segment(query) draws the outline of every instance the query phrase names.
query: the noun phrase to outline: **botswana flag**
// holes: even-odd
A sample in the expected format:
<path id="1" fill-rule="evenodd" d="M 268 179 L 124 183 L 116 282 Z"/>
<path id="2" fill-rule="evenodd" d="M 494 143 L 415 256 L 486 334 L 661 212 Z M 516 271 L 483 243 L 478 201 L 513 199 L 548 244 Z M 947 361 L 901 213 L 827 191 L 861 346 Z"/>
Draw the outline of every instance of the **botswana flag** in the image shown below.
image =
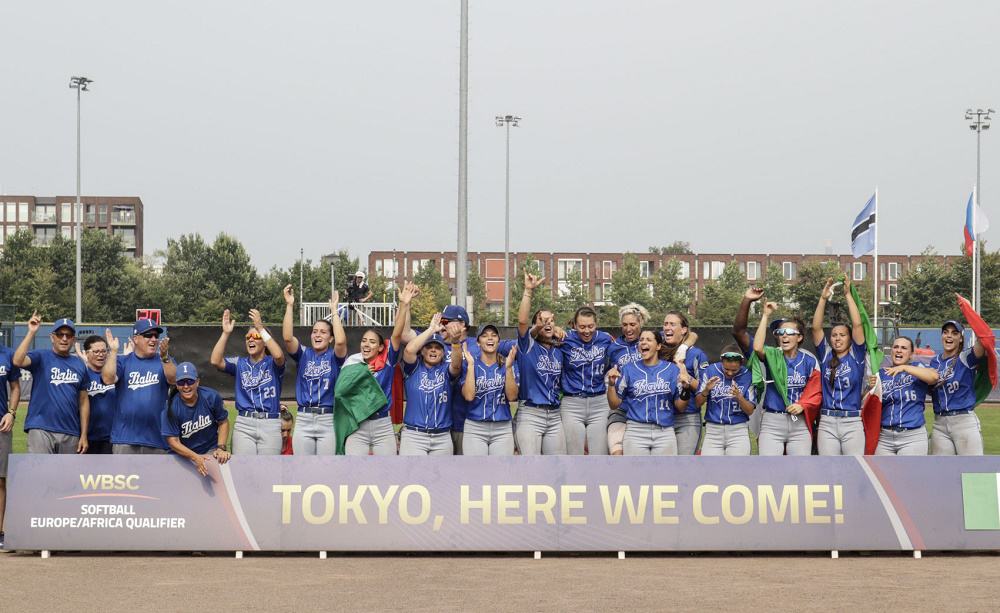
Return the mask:
<path id="1" fill-rule="evenodd" d="M 875 247 L 875 232 L 877 201 L 877 191 L 869 200 L 854 221 L 851 236 L 852 253 L 855 258 L 861 257 L 873 251 Z"/>

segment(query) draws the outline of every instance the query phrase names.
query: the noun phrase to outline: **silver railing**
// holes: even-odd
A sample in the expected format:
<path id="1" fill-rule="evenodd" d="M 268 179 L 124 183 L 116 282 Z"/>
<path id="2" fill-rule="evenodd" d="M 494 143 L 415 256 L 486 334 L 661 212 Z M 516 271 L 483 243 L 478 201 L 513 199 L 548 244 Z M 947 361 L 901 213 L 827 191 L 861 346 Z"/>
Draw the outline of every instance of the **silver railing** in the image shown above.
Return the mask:
<path id="1" fill-rule="evenodd" d="M 341 303 L 339 307 L 341 317 L 345 326 L 362 326 L 389 327 L 393 325 L 397 307 L 396 303 L 379 303 L 367 302 L 365 303 Z M 311 326 L 318 320 L 327 317 L 330 313 L 329 303 L 314 303 L 306 302 L 300 304 L 300 318 L 303 326 Z"/>

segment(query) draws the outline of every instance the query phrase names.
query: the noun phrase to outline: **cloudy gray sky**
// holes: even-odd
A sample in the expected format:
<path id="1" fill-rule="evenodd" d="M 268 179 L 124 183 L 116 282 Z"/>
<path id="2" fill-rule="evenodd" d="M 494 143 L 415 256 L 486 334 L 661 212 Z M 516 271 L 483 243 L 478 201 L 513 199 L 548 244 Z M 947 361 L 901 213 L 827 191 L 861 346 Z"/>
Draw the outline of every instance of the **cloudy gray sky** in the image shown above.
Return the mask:
<path id="1" fill-rule="evenodd" d="M 469 249 L 502 250 L 504 134 L 494 123 L 495 114 L 519 113 L 523 124 L 512 132 L 512 250 L 643 251 L 650 245 L 687 239 L 697 251 L 822 252 L 828 239 L 838 253 L 848 251 L 850 224 L 877 184 L 880 192 L 880 253 L 918 252 L 930 243 L 946 253 L 958 253 L 966 199 L 975 180 L 975 138 L 962 117 L 967 106 L 999 106 L 1000 2 L 776 2 L 503 1 L 470 3 Z M 183 233 L 232 233 L 244 242 L 258 268 L 290 264 L 303 246 L 308 258 L 343 248 L 364 259 L 370 249 L 455 249 L 457 190 L 459 1 L 453 0 L 377 2 L 5 2 L 0 7 L 4 30 L 0 74 L 0 190 L 9 194 L 65 195 L 75 191 L 75 93 L 66 86 L 71 75 L 83 74 L 96 81 L 84 97 L 84 194 L 139 195 L 145 203 L 147 252 Z M 1000 231 L 1000 121 L 984 135 L 983 206 Z"/>

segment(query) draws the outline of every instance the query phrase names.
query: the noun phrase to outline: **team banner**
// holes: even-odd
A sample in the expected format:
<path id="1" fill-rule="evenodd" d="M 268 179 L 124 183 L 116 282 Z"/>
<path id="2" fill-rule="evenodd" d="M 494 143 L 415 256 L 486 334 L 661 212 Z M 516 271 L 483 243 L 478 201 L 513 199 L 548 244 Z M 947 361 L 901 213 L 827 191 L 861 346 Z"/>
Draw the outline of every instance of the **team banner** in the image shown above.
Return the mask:
<path id="1" fill-rule="evenodd" d="M 234 457 L 228 465 L 210 464 L 210 476 L 200 478 L 189 461 L 171 456 L 83 456 L 12 454 L 6 523 L 7 548 L 35 550 L 542 551 L 1000 550 L 1000 457 L 668 457 L 660 458 L 610 457 Z"/>

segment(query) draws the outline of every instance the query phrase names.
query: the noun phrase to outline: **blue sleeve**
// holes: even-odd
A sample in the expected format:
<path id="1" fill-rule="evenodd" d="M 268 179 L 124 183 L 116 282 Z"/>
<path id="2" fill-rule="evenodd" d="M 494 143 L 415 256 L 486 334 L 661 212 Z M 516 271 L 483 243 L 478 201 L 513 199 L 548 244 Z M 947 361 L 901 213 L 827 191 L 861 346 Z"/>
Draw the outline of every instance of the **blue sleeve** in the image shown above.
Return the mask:
<path id="1" fill-rule="evenodd" d="M 498 347 L 498 353 L 506 358 L 510 351 L 514 346 L 518 344 L 518 341 L 511 339 L 504 339 L 499 342 Z"/>
<path id="2" fill-rule="evenodd" d="M 976 355 L 972 346 L 963 350 L 959 356 L 959 358 L 969 369 L 975 368 L 979 363 L 980 359 Z"/>
<path id="3" fill-rule="evenodd" d="M 10 371 L 8 375 L 8 383 L 19 381 L 21 377 L 21 369 L 18 367 L 12 365 Z"/>
<path id="4" fill-rule="evenodd" d="M 283 361 L 280 365 L 274 360 L 273 356 L 267 356 L 271 359 L 272 365 L 276 373 L 279 378 L 284 375 L 286 363 Z"/>
<path id="5" fill-rule="evenodd" d="M 699 384 L 698 388 L 697 393 L 703 393 L 707 384 L 708 379 L 710 378 L 708 369 L 705 369 L 701 374 L 699 380 Z"/>
<path id="6" fill-rule="evenodd" d="M 420 358 L 418 356 L 418 361 L 411 363 L 407 363 L 404 361 L 402 365 L 402 370 L 404 378 L 407 378 L 413 374 L 417 368 L 419 363 Z"/>
<path id="7" fill-rule="evenodd" d="M 530 350 L 532 343 L 534 342 L 530 335 L 531 326 L 530 325 L 523 335 L 518 334 L 517 343 L 518 349 L 520 353 L 525 353 Z"/>
<path id="8" fill-rule="evenodd" d="M 238 357 L 225 357 L 225 363 L 224 372 L 232 376 L 236 376 L 237 370 Z"/>
<path id="9" fill-rule="evenodd" d="M 816 353 L 817 359 L 821 362 L 825 361 L 825 356 L 828 350 L 828 346 L 825 335 L 824 337 L 820 342 L 821 343 L 816 344 Z"/>
<path id="10" fill-rule="evenodd" d="M 299 342 L 296 351 L 288 354 L 289 356 L 297 362 L 299 362 L 304 352 L 303 347 L 301 342 Z"/>
<path id="11" fill-rule="evenodd" d="M 223 400 L 220 394 L 215 393 L 212 399 L 212 403 L 210 409 L 213 417 L 218 424 L 229 419 L 228 411 L 225 408 Z"/>
<path id="12" fill-rule="evenodd" d="M 346 361 L 347 355 L 346 355 L 342 357 L 337 356 L 335 352 L 333 355 L 333 359 L 337 365 L 338 367 L 342 367 Z"/>
<path id="13" fill-rule="evenodd" d="M 41 350 L 33 350 L 26 353 L 31 363 L 24 369 L 26 370 L 34 375 L 41 366 L 43 351 Z"/>
<path id="14" fill-rule="evenodd" d="M 851 351 L 854 359 L 862 363 L 866 360 L 867 347 L 864 342 L 860 343 L 855 343 L 852 338 Z"/>
<path id="15" fill-rule="evenodd" d="M 402 352 L 402 344 L 399 349 L 394 349 L 390 340 L 388 345 L 388 349 L 386 361 L 386 366 L 394 366 L 398 364 L 400 360 L 400 356 Z"/>
<path id="16" fill-rule="evenodd" d="M 160 417 L 161 427 L 161 434 L 164 438 L 171 437 L 180 437 L 180 426 L 176 419 L 172 415 L 171 407 L 177 399 L 176 395 L 174 400 L 170 402 L 167 409 L 162 412 Z"/>

